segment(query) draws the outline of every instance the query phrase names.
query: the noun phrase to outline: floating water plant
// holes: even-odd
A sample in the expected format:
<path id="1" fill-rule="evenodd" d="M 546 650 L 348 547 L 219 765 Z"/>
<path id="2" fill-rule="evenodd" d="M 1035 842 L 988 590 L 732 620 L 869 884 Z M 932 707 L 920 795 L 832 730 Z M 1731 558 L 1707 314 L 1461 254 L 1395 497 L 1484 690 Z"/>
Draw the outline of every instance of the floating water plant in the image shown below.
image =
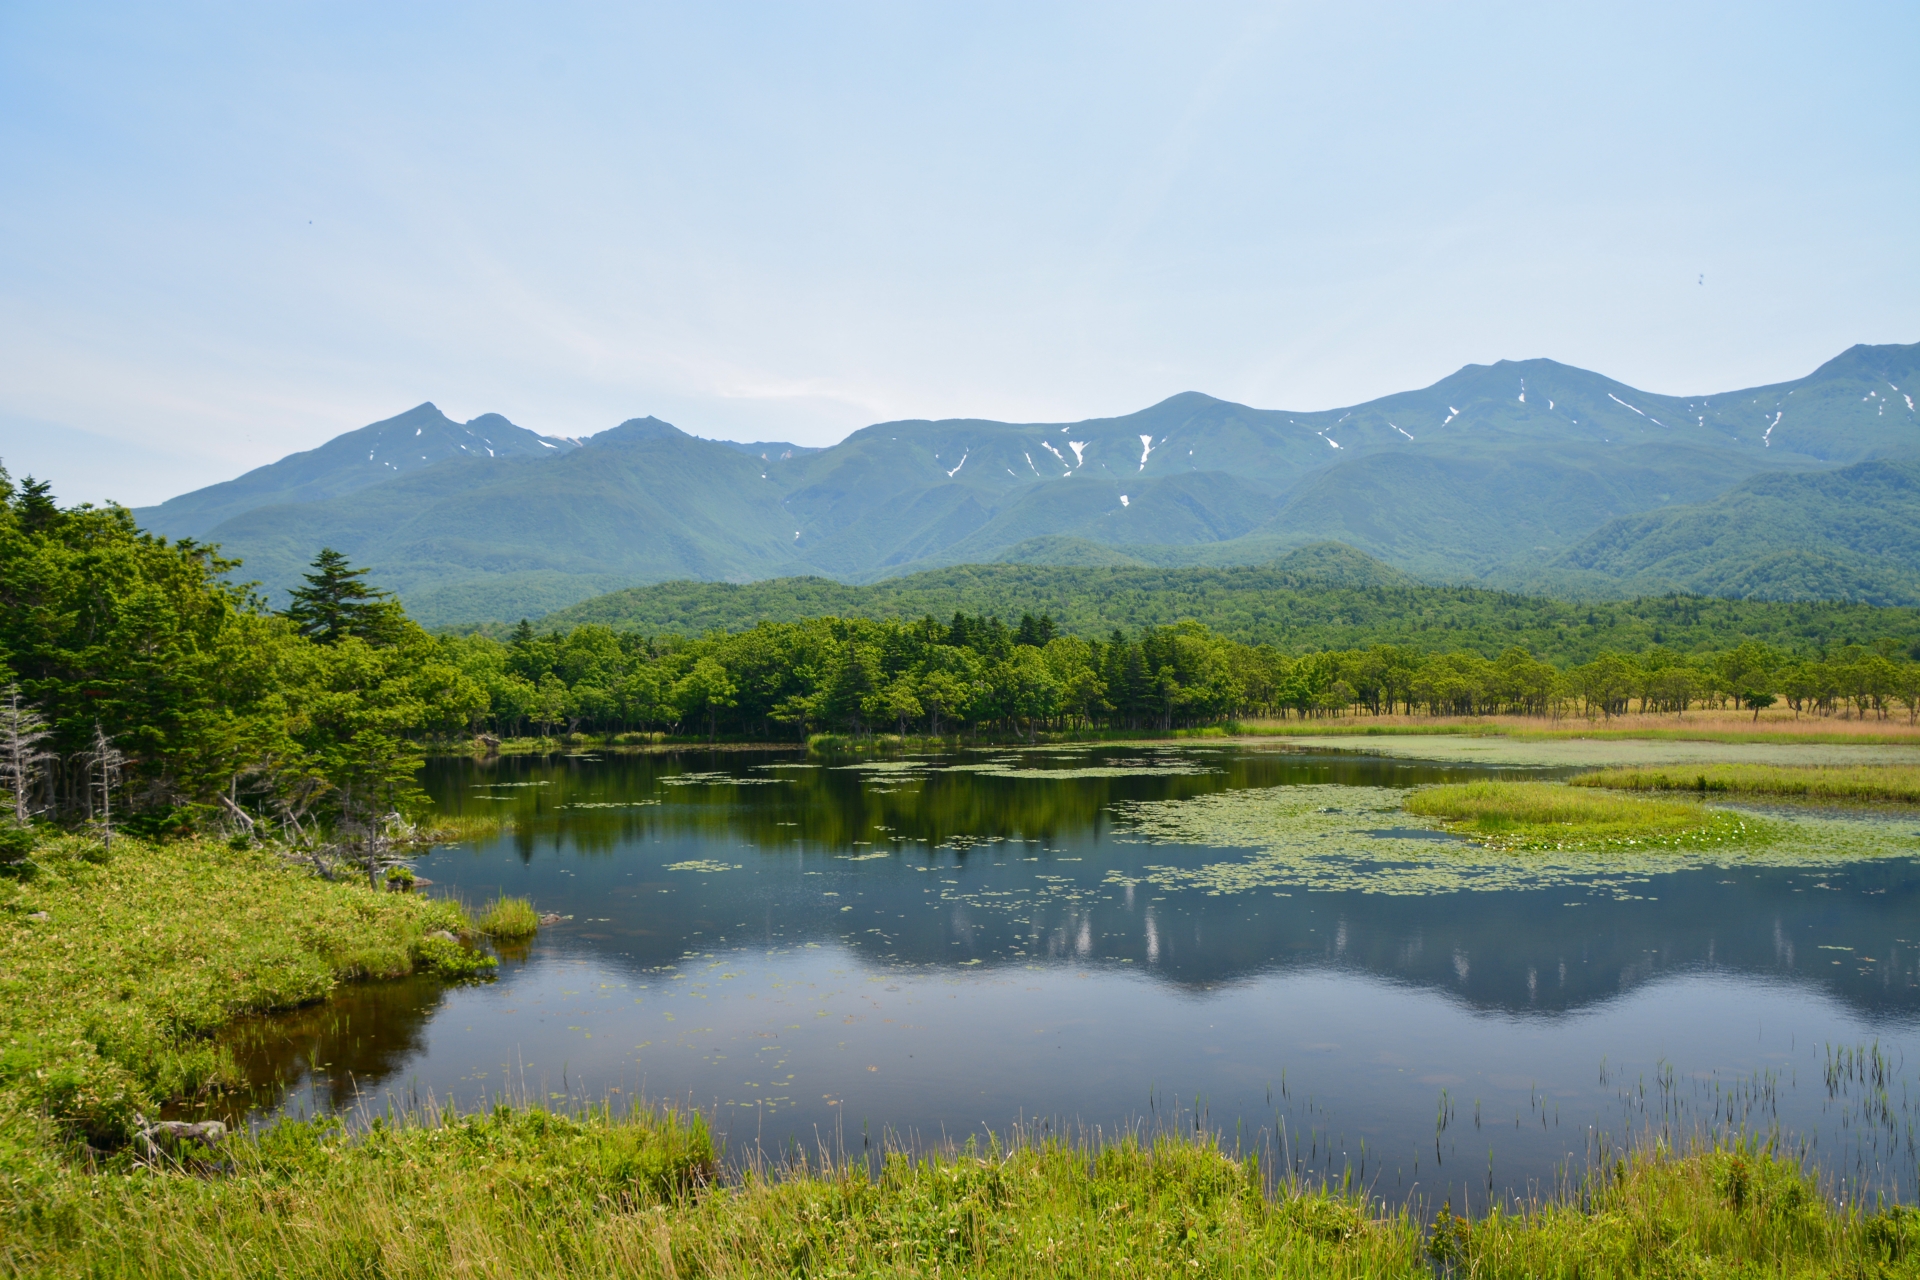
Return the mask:
<path id="1" fill-rule="evenodd" d="M 1213 894 L 1296 888 L 1409 895 L 1469 890 L 1496 891 L 1575 886 L 1623 897 L 1660 873 L 1723 866 L 1829 866 L 1875 858 L 1914 855 L 1910 825 L 1877 817 L 1770 813 L 1762 817 L 1736 812 L 1694 835 L 1630 837 L 1579 847 L 1580 841 L 1563 840 L 1522 851 L 1466 841 L 1435 841 L 1425 832 L 1405 833 L 1407 790 L 1321 784 L 1226 791 L 1181 800 L 1117 802 L 1110 807 L 1120 825 L 1118 838 L 1172 846 L 1207 846 L 1245 851 L 1233 860 L 1149 865 L 1133 876 L 1110 871 L 1107 883 L 1146 883 L 1164 890 L 1197 890 Z M 1717 823 L 1765 824 L 1765 840 Z"/>

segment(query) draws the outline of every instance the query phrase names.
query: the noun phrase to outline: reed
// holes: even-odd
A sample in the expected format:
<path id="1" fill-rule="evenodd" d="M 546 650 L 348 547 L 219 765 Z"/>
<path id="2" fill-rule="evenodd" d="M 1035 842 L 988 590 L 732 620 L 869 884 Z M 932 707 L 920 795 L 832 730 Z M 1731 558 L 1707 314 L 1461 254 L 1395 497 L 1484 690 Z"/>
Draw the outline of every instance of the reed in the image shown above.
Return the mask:
<path id="1" fill-rule="evenodd" d="M 1717 763 L 1683 766 L 1647 766 L 1612 768 L 1581 775 L 1570 780 L 1574 786 L 1623 791 L 1758 795 L 1841 802 L 1920 804 L 1920 765 L 1779 766 L 1759 764 Z"/>

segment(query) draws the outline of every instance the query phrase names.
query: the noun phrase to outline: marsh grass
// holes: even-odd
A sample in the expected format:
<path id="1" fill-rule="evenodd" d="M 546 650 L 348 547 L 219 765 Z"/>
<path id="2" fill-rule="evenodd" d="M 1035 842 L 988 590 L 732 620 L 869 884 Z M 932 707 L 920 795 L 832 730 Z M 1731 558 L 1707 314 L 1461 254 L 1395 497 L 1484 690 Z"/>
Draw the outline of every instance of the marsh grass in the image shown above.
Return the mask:
<path id="1" fill-rule="evenodd" d="M 297 1006 L 322 999 L 342 981 L 391 977 L 429 968 L 472 974 L 477 955 L 443 935 L 463 935 L 469 926 L 457 903 L 410 894 L 372 893 L 360 881 L 327 883 L 264 852 L 207 840 L 157 845 L 122 836 L 106 851 L 97 840 L 69 836 L 43 840 L 35 852 L 36 874 L 28 881 L 0 880 L 0 1129 L 29 1116 L 48 1122 L 55 1137 L 109 1147 L 125 1139 L 136 1111 L 156 1112 L 160 1102 L 236 1083 L 232 1055 L 216 1045 L 211 1032 L 242 1014 Z M 11 1158 L 0 1139 L 0 1166 Z"/>
<path id="2" fill-rule="evenodd" d="M 403 843 L 411 847 L 422 848 L 436 845 L 494 838 L 512 824 L 511 816 L 499 814 L 437 814 L 418 825 Z"/>
<path id="3" fill-rule="evenodd" d="M 1769 825 L 1748 816 L 1710 809 L 1693 800 L 1632 796 L 1545 782 L 1478 781 L 1425 788 L 1409 794 L 1403 804 L 1409 813 L 1433 819 L 1465 837 L 1496 848 L 1531 849 L 1604 848 L 1656 844 L 1695 846 L 1764 840 L 1772 832 Z"/>
<path id="4" fill-rule="evenodd" d="M 523 897 L 504 896 L 487 904 L 475 919 L 475 927 L 478 932 L 496 939 L 521 940 L 535 936 L 539 927 L 539 916 L 529 900 Z"/>
<path id="5" fill-rule="evenodd" d="M 1696 794 L 1746 794 L 1844 802 L 1920 804 L 1920 765 L 1779 766 L 1759 764 L 1717 763 L 1686 766 L 1647 766 L 1614 768 L 1581 775 L 1570 780 L 1574 786 L 1612 790 L 1652 792 L 1692 792 Z"/>
<path id="6" fill-rule="evenodd" d="M 334 1120 L 290 1121 L 234 1139 L 223 1162 L 111 1163 L 95 1174 L 69 1166 L 55 1182 L 15 1191 L 0 1269 L 43 1276 L 530 1276 L 1338 1276 L 1910 1276 L 1920 1273 L 1920 1223 L 1911 1212 L 1833 1203 L 1808 1169 L 1757 1144 L 1734 1142 L 1669 1156 L 1662 1147 L 1597 1170 L 1579 1186 L 1483 1215 L 1422 1212 L 1372 1201 L 1344 1184 L 1273 1183 L 1258 1155 L 1229 1151 L 1207 1133 L 1129 1133 L 1104 1141 L 1021 1133 L 924 1151 L 891 1150 L 871 1166 L 824 1152 L 727 1170 L 698 1114 L 641 1105 L 563 1113 L 504 1106 L 466 1116 L 434 1110 L 380 1118 L 352 1133 Z"/>

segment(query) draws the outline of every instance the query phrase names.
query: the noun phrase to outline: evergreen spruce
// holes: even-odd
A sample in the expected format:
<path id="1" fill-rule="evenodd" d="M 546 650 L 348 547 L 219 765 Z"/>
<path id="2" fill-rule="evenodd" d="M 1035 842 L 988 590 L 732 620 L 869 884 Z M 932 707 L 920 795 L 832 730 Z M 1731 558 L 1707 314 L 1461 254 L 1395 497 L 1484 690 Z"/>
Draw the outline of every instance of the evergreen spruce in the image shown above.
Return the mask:
<path id="1" fill-rule="evenodd" d="M 304 575 L 306 586 L 292 589 L 290 604 L 284 615 L 295 623 L 300 634 L 321 643 L 332 644 L 351 635 L 375 644 L 392 642 L 402 617 L 390 593 L 371 587 L 362 580 L 369 571 L 365 568 L 350 568 L 347 557 L 331 548 L 323 548 L 312 564 L 313 572 Z"/>

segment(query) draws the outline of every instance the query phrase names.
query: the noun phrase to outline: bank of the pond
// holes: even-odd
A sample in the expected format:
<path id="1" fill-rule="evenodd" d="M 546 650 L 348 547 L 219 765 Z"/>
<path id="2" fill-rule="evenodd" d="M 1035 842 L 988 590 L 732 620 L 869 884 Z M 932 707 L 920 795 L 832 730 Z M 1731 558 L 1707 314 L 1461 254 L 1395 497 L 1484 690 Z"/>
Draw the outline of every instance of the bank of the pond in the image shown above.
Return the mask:
<path id="1" fill-rule="evenodd" d="M 1259 1158 L 1192 1134 L 1091 1143 L 1032 1137 L 886 1159 L 876 1177 L 862 1160 L 812 1162 L 721 1177 L 712 1141 L 696 1116 L 639 1107 L 564 1115 L 502 1107 L 480 1115 L 397 1118 L 354 1136 L 327 1122 L 292 1122 L 232 1143 L 225 1160 L 66 1176 L 30 1217 L 15 1217 L 0 1256 L 10 1273 L 50 1276 L 659 1276 L 868 1275 L 1089 1276 L 1431 1276 L 1438 1270 L 1482 1276 L 1920 1275 L 1920 1223 L 1910 1211 L 1835 1205 L 1797 1162 L 1745 1145 L 1668 1155 L 1656 1149 L 1557 1194 L 1472 1218 L 1385 1208 L 1357 1188 L 1269 1187 Z"/>
<path id="2" fill-rule="evenodd" d="M 213 1042 L 212 1032 L 238 1016 L 320 1000 L 343 981 L 393 977 L 423 969 L 470 974 L 492 963 L 454 940 L 470 928 L 460 905 L 409 894 L 371 892 L 361 881 L 328 883 L 266 851 L 206 840 L 158 844 L 117 836 L 109 846 L 90 838 L 64 836 L 41 840 L 26 867 L 0 880 L 0 1132 L 0 1162 L 10 1200 L 45 1171 L 44 1161 L 120 1147 L 130 1138 L 136 1113 L 156 1114 L 162 1104 L 219 1089 L 234 1079 L 232 1062 Z"/>

